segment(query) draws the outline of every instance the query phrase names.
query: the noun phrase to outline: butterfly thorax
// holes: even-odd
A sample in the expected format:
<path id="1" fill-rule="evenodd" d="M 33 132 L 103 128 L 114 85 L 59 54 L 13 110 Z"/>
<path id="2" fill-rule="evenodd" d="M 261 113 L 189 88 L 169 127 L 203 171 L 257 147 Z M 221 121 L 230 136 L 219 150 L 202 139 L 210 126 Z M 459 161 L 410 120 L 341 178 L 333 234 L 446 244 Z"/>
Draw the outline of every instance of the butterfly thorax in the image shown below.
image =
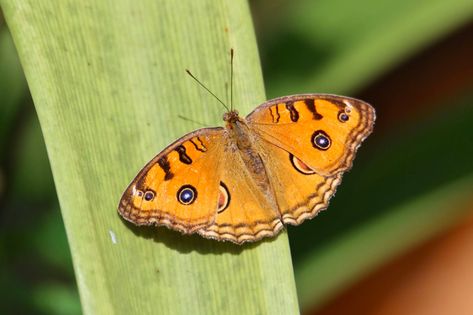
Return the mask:
<path id="1" fill-rule="evenodd" d="M 232 111 L 225 112 L 223 116 L 223 120 L 229 123 L 234 123 L 237 121 L 241 120 L 241 117 L 240 119 L 239 115 L 238 111 L 234 110 L 230 110 Z"/>
<path id="2" fill-rule="evenodd" d="M 226 121 L 226 128 L 228 132 L 230 142 L 228 147 L 235 151 L 240 151 L 245 154 L 246 153 L 251 154 L 250 152 L 254 151 L 253 145 L 254 141 L 254 136 L 250 131 L 249 127 L 245 119 L 240 117 L 236 110 L 231 110 L 233 111 L 226 112 L 223 117 L 224 121 Z"/>

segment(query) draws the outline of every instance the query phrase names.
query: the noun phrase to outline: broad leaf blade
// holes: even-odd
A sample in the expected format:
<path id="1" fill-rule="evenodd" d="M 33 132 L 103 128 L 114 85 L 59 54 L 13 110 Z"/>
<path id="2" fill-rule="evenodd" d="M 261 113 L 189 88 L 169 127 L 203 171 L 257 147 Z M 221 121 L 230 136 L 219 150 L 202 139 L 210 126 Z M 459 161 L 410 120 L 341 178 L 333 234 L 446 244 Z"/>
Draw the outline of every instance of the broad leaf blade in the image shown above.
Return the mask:
<path id="1" fill-rule="evenodd" d="M 248 7 L 245 1 L 135 1 L 119 0 L 111 2 L 83 1 L 63 1 L 60 6 L 54 1 L 17 1 L 1 0 L 2 6 L 20 56 L 40 120 L 51 163 L 72 254 L 84 312 L 98 314 L 130 313 L 151 314 L 292 314 L 298 311 L 289 247 L 285 233 L 273 240 L 243 247 L 181 235 L 164 229 L 143 229 L 124 223 L 115 211 L 122 191 L 141 166 L 168 143 L 195 127 L 176 118 L 179 114 L 210 123 L 218 122 L 223 110 L 185 74 L 184 69 L 189 68 L 218 95 L 225 95 L 225 83 L 229 77 L 228 52 L 231 46 L 236 50 L 235 73 L 235 90 L 237 106 L 243 113 L 265 99 L 256 46 Z"/>

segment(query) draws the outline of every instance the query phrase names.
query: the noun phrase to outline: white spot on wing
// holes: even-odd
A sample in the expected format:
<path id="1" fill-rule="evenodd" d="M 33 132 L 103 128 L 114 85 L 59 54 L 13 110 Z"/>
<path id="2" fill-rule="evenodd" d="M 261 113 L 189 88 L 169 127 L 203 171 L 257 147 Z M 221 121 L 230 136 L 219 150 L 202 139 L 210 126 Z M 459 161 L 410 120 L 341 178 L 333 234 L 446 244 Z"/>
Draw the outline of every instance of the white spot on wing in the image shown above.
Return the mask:
<path id="1" fill-rule="evenodd" d="M 345 108 L 345 112 L 348 113 L 350 113 L 352 109 L 353 105 L 353 104 L 350 100 L 344 99 L 343 102 L 347 107 Z"/>

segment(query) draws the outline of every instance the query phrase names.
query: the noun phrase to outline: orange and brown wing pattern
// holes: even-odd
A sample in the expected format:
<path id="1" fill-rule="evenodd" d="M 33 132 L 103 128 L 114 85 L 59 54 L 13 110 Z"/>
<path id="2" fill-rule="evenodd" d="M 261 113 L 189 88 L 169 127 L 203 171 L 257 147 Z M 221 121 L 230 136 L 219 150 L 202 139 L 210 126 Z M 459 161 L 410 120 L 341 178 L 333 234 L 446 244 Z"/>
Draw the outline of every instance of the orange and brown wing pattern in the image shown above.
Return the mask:
<path id="1" fill-rule="evenodd" d="M 277 205 L 273 196 L 267 193 L 256 181 L 254 177 L 245 165 L 239 152 L 230 150 L 227 150 L 224 154 L 225 166 L 222 171 L 219 189 L 219 196 L 218 211 L 214 223 L 197 231 L 198 233 L 207 238 L 230 241 L 239 244 L 246 242 L 256 241 L 264 237 L 273 236 L 279 232 L 283 227 Z"/>
<path id="2" fill-rule="evenodd" d="M 275 145 L 262 140 L 261 151 L 261 156 L 265 163 L 266 170 L 278 204 L 281 218 L 284 224 L 300 225 L 304 220 L 312 218 L 317 215 L 320 211 L 326 209 L 330 199 L 334 194 L 338 185 L 341 181 L 342 173 L 330 176 L 324 176 L 317 173 L 299 158 Z"/>
<path id="3" fill-rule="evenodd" d="M 185 233 L 191 233 L 214 222 L 217 206 L 220 179 L 222 170 L 222 160 L 224 133 L 224 128 L 204 128 L 188 134 L 170 145 L 145 166 L 127 188 L 120 201 L 118 210 L 122 217 L 138 225 L 163 225 Z"/>
<path id="4" fill-rule="evenodd" d="M 278 98 L 267 102 L 256 108 L 246 119 L 253 130 L 265 140 L 302 159 L 308 166 L 319 174 L 325 176 L 331 176 L 350 168 L 357 148 L 361 143 L 372 131 L 375 118 L 375 111 L 370 105 L 362 101 L 350 98 L 332 95 L 318 94 L 305 94 Z"/>

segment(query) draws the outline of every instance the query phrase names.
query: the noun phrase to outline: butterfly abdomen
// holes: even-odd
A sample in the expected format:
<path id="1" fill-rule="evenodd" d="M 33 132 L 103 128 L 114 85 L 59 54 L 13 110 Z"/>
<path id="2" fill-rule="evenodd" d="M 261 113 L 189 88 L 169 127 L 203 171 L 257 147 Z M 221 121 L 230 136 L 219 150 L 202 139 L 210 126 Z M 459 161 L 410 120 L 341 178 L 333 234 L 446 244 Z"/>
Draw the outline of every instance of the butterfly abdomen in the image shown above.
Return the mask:
<path id="1" fill-rule="evenodd" d="M 255 183 L 268 200 L 271 205 L 276 211 L 278 208 L 277 203 L 273 192 L 270 183 L 265 167 L 264 162 L 261 157 L 257 146 L 259 145 L 255 137 L 255 133 L 251 131 L 245 121 L 241 119 L 231 124 L 231 128 L 229 128 L 231 142 L 234 141 L 234 145 L 239 149 L 234 153 L 239 154 L 249 174 Z"/>
<path id="2" fill-rule="evenodd" d="M 238 121 L 232 124 L 233 128 L 230 129 L 231 136 L 230 137 L 235 144 L 238 149 L 237 151 L 240 153 L 243 160 L 249 171 L 256 176 L 263 176 L 267 179 L 263 162 L 260 156 L 254 146 L 253 134 L 251 136 L 248 126 L 243 122 Z"/>

